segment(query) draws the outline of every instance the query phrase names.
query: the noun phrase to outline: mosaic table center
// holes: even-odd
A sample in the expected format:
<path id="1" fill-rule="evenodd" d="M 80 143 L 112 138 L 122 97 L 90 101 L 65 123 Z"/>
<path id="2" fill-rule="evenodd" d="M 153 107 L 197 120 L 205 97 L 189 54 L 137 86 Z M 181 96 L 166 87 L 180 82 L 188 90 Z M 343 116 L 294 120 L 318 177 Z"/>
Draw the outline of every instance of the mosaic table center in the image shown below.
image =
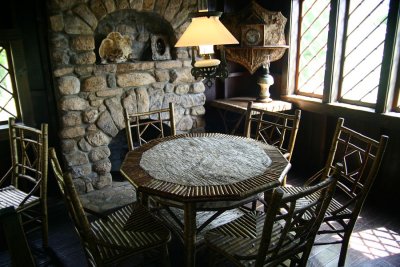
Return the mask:
<path id="1" fill-rule="evenodd" d="M 219 137 L 192 137 L 172 140 L 158 144 L 143 153 L 140 162 L 140 166 L 154 178 L 163 181 L 189 186 L 216 185 L 223 185 L 232 183 L 242 181 L 255 176 L 262 175 L 271 164 L 272 161 L 265 150 L 269 147 L 256 141 L 249 139 L 223 139 Z"/>

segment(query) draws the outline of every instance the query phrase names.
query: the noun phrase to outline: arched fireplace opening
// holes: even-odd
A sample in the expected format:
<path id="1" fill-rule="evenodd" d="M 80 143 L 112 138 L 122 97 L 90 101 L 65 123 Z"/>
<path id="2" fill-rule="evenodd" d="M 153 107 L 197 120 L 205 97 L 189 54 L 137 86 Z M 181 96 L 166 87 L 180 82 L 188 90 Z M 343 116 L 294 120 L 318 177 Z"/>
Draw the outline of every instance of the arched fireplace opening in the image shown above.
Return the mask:
<path id="1" fill-rule="evenodd" d="M 98 52 L 102 42 L 110 33 L 115 32 L 119 33 L 124 37 L 131 41 L 130 45 L 132 54 L 126 61 L 148 61 L 161 59 L 162 60 L 173 60 L 177 58 L 176 51 L 173 45 L 176 41 L 176 38 L 171 24 L 158 14 L 149 12 L 140 12 L 133 10 L 121 10 L 109 14 L 100 21 L 99 22 L 95 32 L 95 48 Z M 102 61 L 97 52 L 97 62 L 102 62 Z"/>

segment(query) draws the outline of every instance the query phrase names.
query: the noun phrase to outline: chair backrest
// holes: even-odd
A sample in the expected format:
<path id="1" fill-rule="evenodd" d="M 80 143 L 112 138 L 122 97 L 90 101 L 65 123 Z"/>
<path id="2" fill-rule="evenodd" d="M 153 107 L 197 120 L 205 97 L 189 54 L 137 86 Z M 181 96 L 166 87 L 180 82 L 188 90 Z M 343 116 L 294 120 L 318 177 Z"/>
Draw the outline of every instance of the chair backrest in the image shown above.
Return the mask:
<path id="1" fill-rule="evenodd" d="M 244 135 L 274 146 L 281 150 L 285 157 L 290 161 L 293 151 L 299 126 L 301 114 L 301 110 L 297 109 L 296 110 L 294 115 L 268 111 L 254 107 L 252 102 L 249 101 L 246 114 L 245 129 Z"/>
<path id="2" fill-rule="evenodd" d="M 138 113 L 130 114 L 126 108 L 124 109 L 125 127 L 129 149 L 131 151 L 135 148 L 132 132 L 133 130 L 135 133 L 136 139 L 139 146 L 153 139 L 160 138 L 166 136 L 169 129 L 170 135 L 175 135 L 176 133 L 174 117 L 174 103 L 169 103 L 169 107 L 164 109 Z"/>
<path id="3" fill-rule="evenodd" d="M 370 138 L 344 126 L 344 118 L 339 118 L 337 124 L 332 143 L 326 164 L 323 170 L 322 178 L 330 174 L 335 168 L 336 163 L 341 162 L 344 167 L 344 171 L 338 180 L 335 195 L 340 194 L 342 205 L 337 207 L 335 211 L 331 211 L 333 214 L 342 212 L 346 209 L 351 210 L 353 217 L 357 218 L 368 193 L 377 175 L 386 147 L 388 141 L 388 137 L 384 135 L 381 136 L 379 141 Z"/>
<path id="4" fill-rule="evenodd" d="M 94 263 L 99 262 L 100 257 L 96 245 L 93 240 L 94 240 L 93 234 L 91 232 L 91 227 L 89 222 L 87 218 L 77 192 L 74 185 L 71 174 L 63 173 L 62 169 L 60 165 L 54 148 L 50 148 L 49 151 L 50 164 L 52 165 L 53 173 L 56 178 L 58 186 L 63 197 L 68 210 L 70 216 L 74 223 L 77 232 L 80 238 L 85 252 L 87 256 L 89 262 L 93 263 L 93 266 L 97 266 Z"/>
<path id="5" fill-rule="evenodd" d="M 46 198 L 47 192 L 48 157 L 48 124 L 43 123 L 40 130 L 20 124 L 16 124 L 15 118 L 9 118 L 9 133 L 12 162 L 12 178 L 11 182 L 15 187 L 28 192 L 28 196 L 23 201 L 21 205 L 32 195 L 37 193 L 38 190 L 41 198 Z"/>
<path id="6" fill-rule="evenodd" d="M 309 187 L 305 187 L 293 194 L 284 194 L 280 188 L 274 189 L 272 196 L 267 209 L 262 236 L 259 249 L 256 260 L 256 266 L 276 266 L 280 263 L 291 258 L 295 255 L 299 256 L 300 266 L 304 266 L 309 256 L 315 237 L 324 217 L 325 212 L 331 201 L 338 175 L 335 172 L 334 176 L 329 177 L 316 185 Z M 338 172 L 343 168 L 340 166 Z"/>

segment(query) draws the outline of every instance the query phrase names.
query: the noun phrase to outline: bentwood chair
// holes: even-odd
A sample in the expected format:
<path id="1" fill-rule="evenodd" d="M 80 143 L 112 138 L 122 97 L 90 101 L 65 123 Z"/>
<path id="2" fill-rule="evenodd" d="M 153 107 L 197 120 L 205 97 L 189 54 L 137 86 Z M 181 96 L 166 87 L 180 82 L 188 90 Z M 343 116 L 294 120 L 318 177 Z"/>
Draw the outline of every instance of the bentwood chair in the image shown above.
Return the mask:
<path id="1" fill-rule="evenodd" d="M 129 152 L 140 146 L 152 140 L 169 136 L 176 135 L 175 121 L 174 116 L 174 105 L 171 101 L 167 108 L 145 112 L 134 113 L 130 113 L 129 109 L 124 108 L 125 129 Z M 136 192 L 138 193 L 137 197 L 142 201 L 147 202 L 147 197 L 141 192 Z M 152 196 L 148 200 L 153 205 L 157 206 Z"/>
<path id="2" fill-rule="evenodd" d="M 318 231 L 318 235 L 324 235 L 322 240 L 330 239 L 327 235 L 340 237 L 338 239 L 316 242 L 315 245 L 336 244 L 341 244 L 341 248 L 338 265 L 344 266 L 350 238 L 354 227 L 365 200 L 377 175 L 388 140 L 388 136 L 382 135 L 378 141 L 370 138 L 349 128 L 344 126 L 344 118 L 339 118 L 337 124 L 332 143 L 325 167 L 309 179 L 305 184 L 307 186 L 311 185 L 319 181 L 331 173 L 335 170 L 335 164 L 339 162 L 345 167 L 338 180 L 334 196 L 328 208 L 323 221 L 323 227 Z M 302 189 L 299 187 L 286 187 L 282 189 L 288 193 L 294 193 Z"/>
<path id="3" fill-rule="evenodd" d="M 305 266 L 308 258 L 317 232 L 332 197 L 337 175 L 335 174 L 314 186 L 302 188 L 295 193 L 284 193 L 281 187 L 273 190 L 266 212 L 252 211 L 231 222 L 206 232 L 205 243 L 209 249 L 212 262 L 222 258 L 231 262 L 236 266 L 277 266 L 290 260 L 290 266 Z"/>
<path id="4" fill-rule="evenodd" d="M 48 224 L 47 201 L 47 185 L 48 163 L 48 124 L 41 124 L 41 130 L 16 123 L 14 118 L 9 118 L 9 134 L 11 151 L 12 165 L 8 172 L 0 181 L 0 186 L 6 185 L 0 189 L 0 208 L 13 206 L 22 219 L 22 225 L 27 232 L 33 231 L 40 225 L 42 232 L 42 241 L 43 247 L 48 247 Z M 11 176 L 10 183 L 6 182 Z"/>
<path id="5" fill-rule="evenodd" d="M 174 104 L 170 102 L 168 108 L 163 109 L 137 113 L 130 114 L 128 109 L 124 108 L 125 127 L 129 150 L 132 151 L 135 147 L 135 143 L 138 146 L 148 142 L 153 139 L 161 138 L 165 136 L 171 135 L 175 135 L 176 133 L 174 117 Z M 135 136 L 131 133 L 134 131 L 135 132 Z"/>
<path id="6" fill-rule="evenodd" d="M 166 266 L 169 266 L 169 258 L 167 245 L 171 238 L 170 231 L 157 219 L 152 216 L 145 207 L 140 204 L 135 202 L 116 211 L 108 215 L 90 222 L 86 216 L 73 182 L 72 175 L 63 173 L 58 160 L 54 148 L 50 148 L 49 152 L 50 160 L 60 190 L 63 196 L 71 218 L 74 222 L 75 228 L 79 236 L 86 255 L 89 266 L 114 266 L 126 260 L 134 255 L 150 251 L 159 251 L 161 254 L 161 263 Z"/>
<path id="7" fill-rule="evenodd" d="M 268 111 L 254 107 L 253 102 L 249 102 L 247 108 L 244 135 L 277 147 L 288 160 L 290 163 L 295 144 L 301 116 L 301 110 L 297 109 L 294 115 Z M 286 176 L 282 182 L 283 186 L 286 184 Z"/>

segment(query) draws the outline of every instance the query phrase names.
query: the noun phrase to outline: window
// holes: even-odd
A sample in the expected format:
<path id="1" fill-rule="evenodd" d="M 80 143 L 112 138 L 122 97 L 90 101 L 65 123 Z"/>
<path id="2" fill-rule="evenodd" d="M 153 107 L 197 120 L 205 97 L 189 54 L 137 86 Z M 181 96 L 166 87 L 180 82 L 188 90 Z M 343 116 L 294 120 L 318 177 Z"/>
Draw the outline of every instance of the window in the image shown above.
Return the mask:
<path id="1" fill-rule="evenodd" d="M 314 1 L 304 1 L 301 10 L 300 37 L 299 58 L 297 85 L 297 93 L 321 98 L 323 94 L 324 79 L 325 71 L 325 64 L 327 48 L 330 4 L 330 0 L 316 0 Z"/>
<path id="2" fill-rule="evenodd" d="M 389 7 L 389 0 L 374 1 L 368 0 L 351 0 L 346 11 L 347 24 L 345 30 L 346 34 L 344 46 L 343 68 L 341 88 L 339 101 L 344 102 L 373 107 L 376 103 L 379 84 L 385 39 L 387 19 Z"/>
<path id="3" fill-rule="evenodd" d="M 0 124 L 4 124 L 7 123 L 9 117 L 19 117 L 17 105 L 17 96 L 15 88 L 15 82 L 13 74 L 10 50 L 5 44 L 0 44 Z"/>
<path id="4" fill-rule="evenodd" d="M 291 40 L 295 40 L 295 48 L 290 50 L 291 59 L 295 54 L 296 59 L 289 62 L 295 66 L 296 72 L 287 74 L 295 81 L 288 84 L 289 92 L 299 95 L 322 99 L 323 104 L 337 102 L 372 108 L 378 113 L 393 111 L 400 112 L 399 86 L 395 87 L 393 83 L 396 79 L 400 50 L 399 44 L 400 20 L 398 0 L 298 0 L 292 2 L 292 17 Z"/>

